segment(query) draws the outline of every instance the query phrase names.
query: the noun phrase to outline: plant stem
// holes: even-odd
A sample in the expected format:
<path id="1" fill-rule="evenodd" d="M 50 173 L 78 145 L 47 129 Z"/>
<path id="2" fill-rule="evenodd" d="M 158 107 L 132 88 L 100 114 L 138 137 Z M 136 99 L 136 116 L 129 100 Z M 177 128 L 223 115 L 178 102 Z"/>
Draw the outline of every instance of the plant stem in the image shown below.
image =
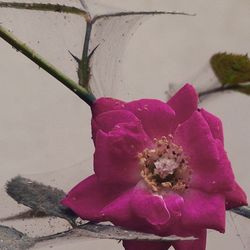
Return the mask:
<path id="1" fill-rule="evenodd" d="M 14 2 L 4 2 L 0 1 L 0 8 L 7 8 L 22 9 L 40 11 L 46 11 L 62 13 L 79 15 L 84 17 L 87 20 L 89 17 L 87 12 L 81 9 L 74 7 L 64 5 L 56 4 L 51 4 L 47 3 L 47 4 L 38 3 L 34 3 Z"/>
<path id="2" fill-rule="evenodd" d="M 85 36 L 82 54 L 82 57 L 79 64 L 79 84 L 89 89 L 88 83 L 89 83 L 90 70 L 89 63 L 89 46 L 91 35 L 92 28 L 92 24 L 91 20 L 86 22 L 86 27 Z"/>
<path id="3" fill-rule="evenodd" d="M 79 85 L 74 81 L 68 77 L 54 66 L 48 62 L 42 57 L 24 43 L 14 36 L 11 32 L 7 30 L 2 26 L 0 24 L 0 37 L 19 51 L 51 75 L 72 91 L 89 105 L 91 106 L 95 99 L 94 95 L 85 88 Z"/>
<path id="4" fill-rule="evenodd" d="M 230 90 L 234 90 L 240 88 L 240 86 L 219 86 L 221 87 L 216 87 L 205 91 L 199 92 L 199 96 L 200 98 L 202 97 L 216 93 Z"/>

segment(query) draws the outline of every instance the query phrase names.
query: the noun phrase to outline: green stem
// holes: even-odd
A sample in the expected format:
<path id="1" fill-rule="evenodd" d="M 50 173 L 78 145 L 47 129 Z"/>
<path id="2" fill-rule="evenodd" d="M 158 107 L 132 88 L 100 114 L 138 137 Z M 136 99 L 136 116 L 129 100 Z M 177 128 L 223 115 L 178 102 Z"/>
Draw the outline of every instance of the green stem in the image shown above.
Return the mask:
<path id="1" fill-rule="evenodd" d="M 91 35 L 92 27 L 92 23 L 91 21 L 87 21 L 86 23 L 86 27 L 84 43 L 83 49 L 82 56 L 81 60 L 79 64 L 79 84 L 82 86 L 84 86 L 89 89 L 89 78 L 90 74 L 89 59 L 89 46 Z"/>
<path id="2" fill-rule="evenodd" d="M 241 88 L 240 86 L 236 85 L 233 86 L 231 85 L 227 86 L 221 86 L 217 87 L 204 91 L 200 92 L 199 95 L 200 99 L 202 97 L 216 93 L 222 92 L 230 90 L 236 90 Z"/>
<path id="3" fill-rule="evenodd" d="M 74 7 L 64 5 L 56 4 L 50 4 L 34 3 L 14 2 L 6 2 L 0 1 L 0 8 L 7 8 L 22 9 L 40 11 L 46 11 L 62 13 L 70 14 L 74 14 L 82 16 L 87 20 L 89 19 L 89 16 L 87 12 L 81 9 Z"/>
<path id="4" fill-rule="evenodd" d="M 68 77 L 54 66 L 48 62 L 33 50 L 30 48 L 24 43 L 17 38 L 10 32 L 0 25 L 0 37 L 19 51 L 51 75 L 72 91 L 90 106 L 95 100 L 95 99 L 94 95 L 85 88 L 79 85 L 74 81 Z"/>

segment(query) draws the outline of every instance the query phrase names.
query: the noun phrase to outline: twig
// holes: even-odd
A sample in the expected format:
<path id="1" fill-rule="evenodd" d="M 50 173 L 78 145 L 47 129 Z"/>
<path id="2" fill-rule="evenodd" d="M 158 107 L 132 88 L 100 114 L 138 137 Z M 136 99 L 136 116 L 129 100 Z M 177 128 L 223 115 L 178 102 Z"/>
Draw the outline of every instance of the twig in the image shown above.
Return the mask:
<path id="1" fill-rule="evenodd" d="M 175 15 L 181 15 L 190 16 L 194 16 L 197 14 L 191 14 L 183 12 L 170 11 L 164 12 L 166 11 L 146 11 L 136 12 L 130 11 L 132 12 L 121 12 L 106 14 L 95 16 L 92 20 L 92 24 L 93 24 L 98 20 L 103 18 L 116 17 L 128 16 L 135 15 L 168 15 L 166 14 Z"/>
<path id="2" fill-rule="evenodd" d="M 200 98 L 205 96 L 220 92 L 222 92 L 232 90 L 237 90 L 241 89 L 241 86 L 239 85 L 228 85 L 224 86 L 221 86 L 210 89 L 205 91 L 199 92 L 199 94 L 198 94 Z"/>
<path id="3" fill-rule="evenodd" d="M 0 37 L 19 51 L 51 75 L 72 91 L 89 105 L 90 105 L 94 102 L 95 98 L 91 92 L 90 92 L 85 88 L 79 85 L 54 66 L 48 62 L 42 57 L 37 53 L 16 37 L 9 31 L 5 29 L 1 24 L 0 27 Z"/>
<path id="4" fill-rule="evenodd" d="M 88 12 L 81 9 L 75 7 L 57 4 L 52 4 L 46 3 L 48 4 L 37 3 L 11 2 L 6 2 L 0 1 L 0 8 L 7 8 L 22 9 L 40 11 L 45 11 L 62 13 L 80 15 L 78 16 L 83 16 L 87 21 L 89 18 Z"/>

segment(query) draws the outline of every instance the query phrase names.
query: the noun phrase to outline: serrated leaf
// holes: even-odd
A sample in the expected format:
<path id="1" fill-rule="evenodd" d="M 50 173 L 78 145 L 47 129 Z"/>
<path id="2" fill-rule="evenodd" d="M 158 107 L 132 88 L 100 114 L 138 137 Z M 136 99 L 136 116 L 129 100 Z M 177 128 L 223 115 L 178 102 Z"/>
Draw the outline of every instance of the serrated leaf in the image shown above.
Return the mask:
<path id="1" fill-rule="evenodd" d="M 13 228 L 8 228 L 10 227 L 0 225 L 0 249 L 3 250 L 23 250 L 28 249 L 33 246 L 35 245 L 35 240 L 22 233 L 17 230 Z"/>
<path id="2" fill-rule="evenodd" d="M 6 188 L 8 195 L 18 202 L 28 207 L 29 207 L 37 213 L 43 213 L 49 216 L 54 216 L 66 219 L 72 224 L 77 217 L 72 211 L 60 204 L 60 202 L 65 195 L 63 191 L 53 187 L 44 185 L 44 184 L 24 178 L 20 176 L 17 176 L 7 183 Z"/>
<path id="3" fill-rule="evenodd" d="M 218 53 L 212 56 L 211 60 L 210 61 L 212 68 L 215 74 L 218 78 L 222 85 L 237 85 L 241 83 L 243 83 L 250 82 L 250 60 L 248 56 L 249 55 L 244 55 L 228 53 L 224 52 L 225 53 Z"/>

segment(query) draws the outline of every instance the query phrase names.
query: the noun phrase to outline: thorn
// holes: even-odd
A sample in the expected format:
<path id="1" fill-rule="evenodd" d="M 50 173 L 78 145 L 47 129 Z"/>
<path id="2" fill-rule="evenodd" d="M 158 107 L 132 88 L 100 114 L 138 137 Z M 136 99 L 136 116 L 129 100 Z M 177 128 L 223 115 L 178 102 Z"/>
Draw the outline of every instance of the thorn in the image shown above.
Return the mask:
<path id="1" fill-rule="evenodd" d="M 91 58 L 94 54 L 97 48 L 98 48 L 100 44 L 98 44 L 91 52 L 88 57 L 88 60 L 92 59 Z"/>
<path id="2" fill-rule="evenodd" d="M 78 64 L 80 64 L 81 60 L 68 50 L 69 54 L 73 57 Z"/>

